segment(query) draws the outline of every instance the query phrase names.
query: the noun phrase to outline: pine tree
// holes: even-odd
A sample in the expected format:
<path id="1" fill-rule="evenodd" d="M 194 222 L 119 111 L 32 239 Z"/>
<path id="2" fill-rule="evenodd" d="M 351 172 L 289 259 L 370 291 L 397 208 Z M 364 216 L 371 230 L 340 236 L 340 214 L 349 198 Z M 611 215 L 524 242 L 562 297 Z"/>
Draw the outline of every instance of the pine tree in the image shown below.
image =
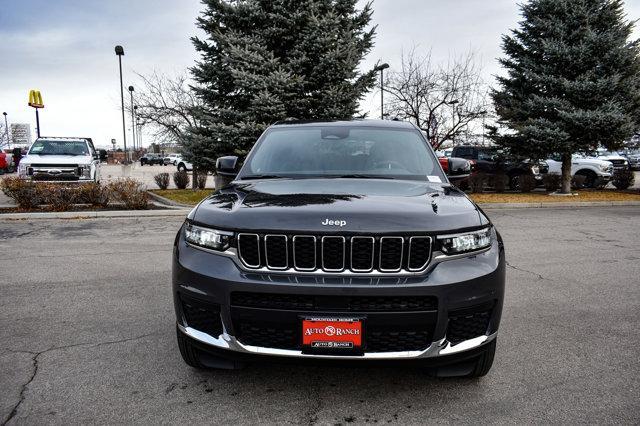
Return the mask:
<path id="1" fill-rule="evenodd" d="M 206 34 L 207 38 L 192 38 L 193 44 L 202 57 L 191 70 L 197 85 L 193 88 L 206 105 L 199 113 L 202 126 L 193 130 L 184 147 L 185 157 L 196 162 L 200 168 L 212 170 L 217 156 L 231 154 L 244 155 L 268 125 L 287 118 L 328 120 L 352 118 L 357 112 L 359 100 L 375 85 L 375 73 L 372 69 L 363 73 L 358 71 L 359 64 L 373 46 L 375 27 L 369 28 L 372 11 L 370 2 L 359 11 L 356 7 L 357 0 L 204 0 L 205 9 L 198 19 L 198 25 Z"/>
<path id="2" fill-rule="evenodd" d="M 541 160 L 554 152 L 562 155 L 563 193 L 570 192 L 571 154 L 589 152 L 601 145 L 615 150 L 640 127 L 640 45 L 638 41 L 629 41 L 634 24 L 626 20 L 622 0 L 530 0 L 520 8 L 524 19 L 519 28 L 503 38 L 503 49 L 506 57 L 499 61 L 509 74 L 498 78 L 499 88 L 491 92 L 500 124 L 507 129 L 493 129 L 493 136 L 497 143 L 510 148 L 516 154 Z"/>

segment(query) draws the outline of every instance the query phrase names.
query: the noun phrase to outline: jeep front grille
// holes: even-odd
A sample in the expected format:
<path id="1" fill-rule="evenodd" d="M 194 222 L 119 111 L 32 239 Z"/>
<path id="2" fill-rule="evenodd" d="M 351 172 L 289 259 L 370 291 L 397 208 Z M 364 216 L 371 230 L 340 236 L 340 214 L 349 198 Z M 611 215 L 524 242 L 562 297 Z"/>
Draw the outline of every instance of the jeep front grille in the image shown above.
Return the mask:
<path id="1" fill-rule="evenodd" d="M 333 273 L 348 271 L 355 273 L 379 272 L 384 273 L 397 273 L 402 271 L 417 272 L 424 270 L 430 261 L 432 249 L 432 239 L 428 236 L 334 236 L 239 233 L 237 240 L 238 256 L 243 265 L 250 269 L 263 269 L 277 271 L 295 271 L 304 272 L 323 271 Z"/>

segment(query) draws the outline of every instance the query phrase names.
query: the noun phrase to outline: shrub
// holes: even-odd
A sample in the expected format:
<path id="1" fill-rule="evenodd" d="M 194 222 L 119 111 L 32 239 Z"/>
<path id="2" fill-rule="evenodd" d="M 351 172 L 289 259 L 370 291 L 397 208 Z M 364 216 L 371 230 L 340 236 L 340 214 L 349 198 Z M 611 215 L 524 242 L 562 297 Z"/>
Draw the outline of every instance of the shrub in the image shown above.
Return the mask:
<path id="1" fill-rule="evenodd" d="M 169 173 L 159 173 L 154 176 L 155 183 L 157 184 L 160 189 L 165 190 L 168 188 L 170 181 L 170 177 Z"/>
<path id="2" fill-rule="evenodd" d="M 574 175 L 572 178 L 571 184 L 574 189 L 583 189 L 586 180 L 586 176 L 584 175 Z"/>
<path id="3" fill-rule="evenodd" d="M 612 183 L 617 189 L 622 190 L 626 190 L 634 184 L 634 172 L 627 169 L 621 170 L 615 170 L 612 179 Z"/>
<path id="4" fill-rule="evenodd" d="M 560 187 L 562 179 L 561 174 L 555 173 L 547 173 L 543 175 L 543 181 L 545 189 L 549 192 L 553 192 L 557 191 Z"/>
<path id="5" fill-rule="evenodd" d="M 205 189 L 208 176 L 206 172 L 199 172 L 197 175 L 197 185 L 198 189 Z"/>
<path id="6" fill-rule="evenodd" d="M 20 208 L 31 209 L 43 203 L 42 192 L 35 183 L 21 179 L 17 177 L 8 177 L 3 179 L 0 185 L 3 192 L 17 203 Z"/>
<path id="7" fill-rule="evenodd" d="M 143 184 L 135 179 L 129 178 L 121 178 L 111 182 L 107 185 L 107 189 L 110 195 L 115 201 L 123 203 L 127 209 L 144 209 L 148 208 L 148 196 Z"/>
<path id="8" fill-rule="evenodd" d="M 50 210 L 55 211 L 69 211 L 79 197 L 80 188 L 75 186 L 65 186 L 53 183 L 40 183 L 36 185 L 41 195 L 41 204 L 49 205 Z"/>
<path id="9" fill-rule="evenodd" d="M 93 182 L 91 183 L 87 183 L 79 186 L 75 202 L 83 204 L 89 204 L 93 206 L 105 208 L 108 205 L 110 197 L 109 190 L 105 187 L 98 183 Z"/>
<path id="10" fill-rule="evenodd" d="M 190 182 L 190 180 L 189 176 L 186 171 L 178 171 L 173 174 L 173 179 L 175 186 L 179 189 L 186 189 Z"/>
<path id="11" fill-rule="evenodd" d="M 483 173 L 477 173 L 470 176 L 469 175 L 468 182 L 472 193 L 482 193 L 484 189 L 485 183 L 487 179 Z"/>
<path id="12" fill-rule="evenodd" d="M 520 188 L 521 192 L 526 193 L 533 191 L 536 188 L 537 184 L 534 176 L 530 174 L 524 174 L 519 176 L 519 180 Z"/>
<path id="13" fill-rule="evenodd" d="M 492 176 L 491 180 L 491 184 L 497 193 L 501 193 L 505 192 L 508 182 L 509 181 L 508 176 L 503 173 L 497 173 Z"/>

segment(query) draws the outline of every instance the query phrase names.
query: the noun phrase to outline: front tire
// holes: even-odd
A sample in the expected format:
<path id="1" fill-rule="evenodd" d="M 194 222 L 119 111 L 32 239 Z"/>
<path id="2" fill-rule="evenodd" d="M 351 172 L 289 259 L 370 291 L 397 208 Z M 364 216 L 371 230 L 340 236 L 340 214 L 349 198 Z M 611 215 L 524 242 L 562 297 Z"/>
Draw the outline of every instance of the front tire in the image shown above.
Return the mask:
<path id="1" fill-rule="evenodd" d="M 597 177 L 596 173 L 590 170 L 581 170 L 577 172 L 574 174 L 585 176 L 585 180 L 584 185 L 585 188 L 594 188 L 596 185 Z"/>
<path id="2" fill-rule="evenodd" d="M 435 370 L 435 376 L 440 377 L 454 377 L 477 378 L 484 376 L 490 371 L 495 357 L 497 339 L 495 339 L 484 346 L 483 350 L 475 359 L 470 361 L 468 360 L 440 367 Z"/>
<path id="3" fill-rule="evenodd" d="M 244 363 L 216 356 L 202 351 L 195 347 L 189 337 L 185 336 L 176 325 L 177 340 L 180 353 L 185 363 L 191 367 L 199 370 L 212 369 L 236 370 L 244 368 Z"/>
<path id="4" fill-rule="evenodd" d="M 177 168 L 178 168 L 178 171 L 187 171 L 186 166 L 182 163 L 180 163 Z"/>
<path id="5" fill-rule="evenodd" d="M 185 335 L 176 327 L 177 337 L 177 341 L 180 353 L 185 363 L 191 367 L 198 369 L 205 369 L 206 367 L 201 363 L 199 358 L 198 351 L 191 343 Z"/>

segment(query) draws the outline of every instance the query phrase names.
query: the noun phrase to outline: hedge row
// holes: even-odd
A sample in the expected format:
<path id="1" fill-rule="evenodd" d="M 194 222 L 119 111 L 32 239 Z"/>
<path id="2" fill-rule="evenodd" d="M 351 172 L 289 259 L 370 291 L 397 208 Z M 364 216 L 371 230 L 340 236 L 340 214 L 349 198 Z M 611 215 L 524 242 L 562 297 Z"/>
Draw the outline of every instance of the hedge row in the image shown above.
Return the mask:
<path id="1" fill-rule="evenodd" d="M 97 183 L 86 183 L 74 185 L 65 185 L 57 183 L 35 182 L 21 179 L 17 177 L 7 177 L 0 182 L 0 188 L 5 194 L 16 202 L 20 208 L 31 209 L 41 206 L 46 206 L 49 211 L 67 211 L 77 204 L 87 204 L 97 207 L 104 208 L 110 203 L 120 203 L 127 209 L 148 209 L 148 196 L 142 183 L 134 179 L 128 178 L 121 178 L 105 184 Z"/>

